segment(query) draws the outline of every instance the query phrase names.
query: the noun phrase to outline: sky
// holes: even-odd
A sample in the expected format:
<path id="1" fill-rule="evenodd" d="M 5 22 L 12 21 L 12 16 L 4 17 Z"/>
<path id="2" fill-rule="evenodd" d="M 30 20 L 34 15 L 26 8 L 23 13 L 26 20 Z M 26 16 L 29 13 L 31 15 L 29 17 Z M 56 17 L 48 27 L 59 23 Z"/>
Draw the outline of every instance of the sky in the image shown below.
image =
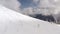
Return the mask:
<path id="1" fill-rule="evenodd" d="M 35 13 L 40 14 L 38 13 L 46 15 L 57 14 L 60 12 L 60 2 L 59 4 L 60 0 L 56 1 L 56 0 L 51 1 L 53 0 L 0 0 L 0 4 L 1 4 L 7 7 L 8 8 L 21 12 L 26 14 L 28 14 L 26 13 L 31 14 Z M 45 8 L 45 9 L 43 9 L 41 11 L 40 7 Z M 50 8 L 48 9 L 47 10 L 46 8 Z M 35 8 L 36 8 L 36 9 L 35 10 Z M 21 11 L 22 10 L 24 11 Z M 33 12 L 33 10 L 34 10 L 34 11 Z M 54 13 L 53 14 L 53 12 L 54 12 Z"/>
<path id="2" fill-rule="evenodd" d="M 19 2 L 21 3 L 21 8 L 25 8 L 25 10 L 27 10 L 28 11 L 29 8 L 31 8 L 29 11 L 33 11 L 31 9 L 34 9 L 34 7 L 36 7 L 39 8 L 34 11 L 38 14 L 39 13 L 46 15 L 56 14 L 59 13 L 59 10 L 60 8 L 59 8 L 60 7 L 59 0 L 19 0 Z M 44 7 L 48 7 L 49 9 L 43 9 L 43 10 L 39 10 L 40 7 L 43 7 L 44 8 Z M 50 9 L 51 11 L 49 11 Z M 57 9 L 56 9 L 57 8 Z M 56 9 L 56 10 L 55 9 Z M 38 11 L 39 11 L 39 12 Z M 57 12 L 58 11 L 58 12 Z M 54 12 L 54 13 L 53 13 Z"/>
<path id="3" fill-rule="evenodd" d="M 18 0 L 21 4 L 21 8 L 33 7 L 36 7 L 38 5 L 32 1 L 34 0 Z"/>
<path id="4" fill-rule="evenodd" d="M 32 0 L 19 0 L 20 4 L 21 2 L 21 7 L 25 8 L 31 6 L 32 2 Z"/>

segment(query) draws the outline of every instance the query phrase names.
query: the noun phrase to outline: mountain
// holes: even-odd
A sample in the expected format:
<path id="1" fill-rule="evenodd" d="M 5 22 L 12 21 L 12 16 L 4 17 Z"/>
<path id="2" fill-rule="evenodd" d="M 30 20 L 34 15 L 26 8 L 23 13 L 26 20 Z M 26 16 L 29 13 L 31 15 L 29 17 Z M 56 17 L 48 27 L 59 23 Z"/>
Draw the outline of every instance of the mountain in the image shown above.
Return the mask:
<path id="1" fill-rule="evenodd" d="M 42 20 L 50 22 L 52 22 L 56 23 L 54 17 L 51 15 L 47 15 L 47 16 L 40 14 L 35 14 L 34 16 L 32 15 L 29 16 Z"/>
<path id="2" fill-rule="evenodd" d="M 30 17 L 17 12 L 13 10 L 11 10 L 1 5 L 0 6 L 0 34 L 60 34 L 60 25 L 54 24 L 55 23 L 50 23 L 46 21 L 44 21 Z"/>

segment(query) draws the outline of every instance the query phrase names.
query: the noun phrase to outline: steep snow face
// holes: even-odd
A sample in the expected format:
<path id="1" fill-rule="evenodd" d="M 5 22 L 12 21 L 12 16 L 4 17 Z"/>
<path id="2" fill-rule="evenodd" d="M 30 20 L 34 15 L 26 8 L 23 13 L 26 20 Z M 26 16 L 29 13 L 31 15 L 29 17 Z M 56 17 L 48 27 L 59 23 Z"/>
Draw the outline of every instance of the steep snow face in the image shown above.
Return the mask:
<path id="1" fill-rule="evenodd" d="M 0 34 L 60 34 L 60 26 L 52 23 L 51 25 L 51 23 L 40 20 L 27 16 L 21 14 L 7 8 L 0 5 Z"/>

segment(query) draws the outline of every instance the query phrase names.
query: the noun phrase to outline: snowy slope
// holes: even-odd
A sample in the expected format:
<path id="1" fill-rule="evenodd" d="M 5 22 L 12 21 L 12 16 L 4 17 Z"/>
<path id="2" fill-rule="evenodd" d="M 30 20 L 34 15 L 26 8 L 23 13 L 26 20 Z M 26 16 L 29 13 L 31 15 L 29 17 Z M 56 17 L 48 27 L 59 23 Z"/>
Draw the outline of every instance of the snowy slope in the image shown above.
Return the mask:
<path id="1" fill-rule="evenodd" d="M 9 9 L 5 7 L 0 5 L 0 34 L 60 34 L 60 26 L 55 24 L 51 24 L 51 23 L 40 20 L 27 16 L 21 14 L 15 11 Z"/>

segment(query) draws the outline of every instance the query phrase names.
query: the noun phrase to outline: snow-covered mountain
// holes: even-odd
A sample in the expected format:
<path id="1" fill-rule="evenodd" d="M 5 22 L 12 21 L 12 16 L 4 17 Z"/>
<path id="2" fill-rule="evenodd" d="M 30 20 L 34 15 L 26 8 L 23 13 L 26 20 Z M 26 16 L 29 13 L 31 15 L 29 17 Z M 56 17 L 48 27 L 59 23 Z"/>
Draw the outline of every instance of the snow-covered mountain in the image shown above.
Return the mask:
<path id="1" fill-rule="evenodd" d="M 48 22 L 36 19 L 25 15 L 19 13 L 15 11 L 9 9 L 1 5 L 0 6 L 0 34 L 60 34 L 60 26 L 56 24 L 53 24 L 52 22 L 52 24 Z"/>

